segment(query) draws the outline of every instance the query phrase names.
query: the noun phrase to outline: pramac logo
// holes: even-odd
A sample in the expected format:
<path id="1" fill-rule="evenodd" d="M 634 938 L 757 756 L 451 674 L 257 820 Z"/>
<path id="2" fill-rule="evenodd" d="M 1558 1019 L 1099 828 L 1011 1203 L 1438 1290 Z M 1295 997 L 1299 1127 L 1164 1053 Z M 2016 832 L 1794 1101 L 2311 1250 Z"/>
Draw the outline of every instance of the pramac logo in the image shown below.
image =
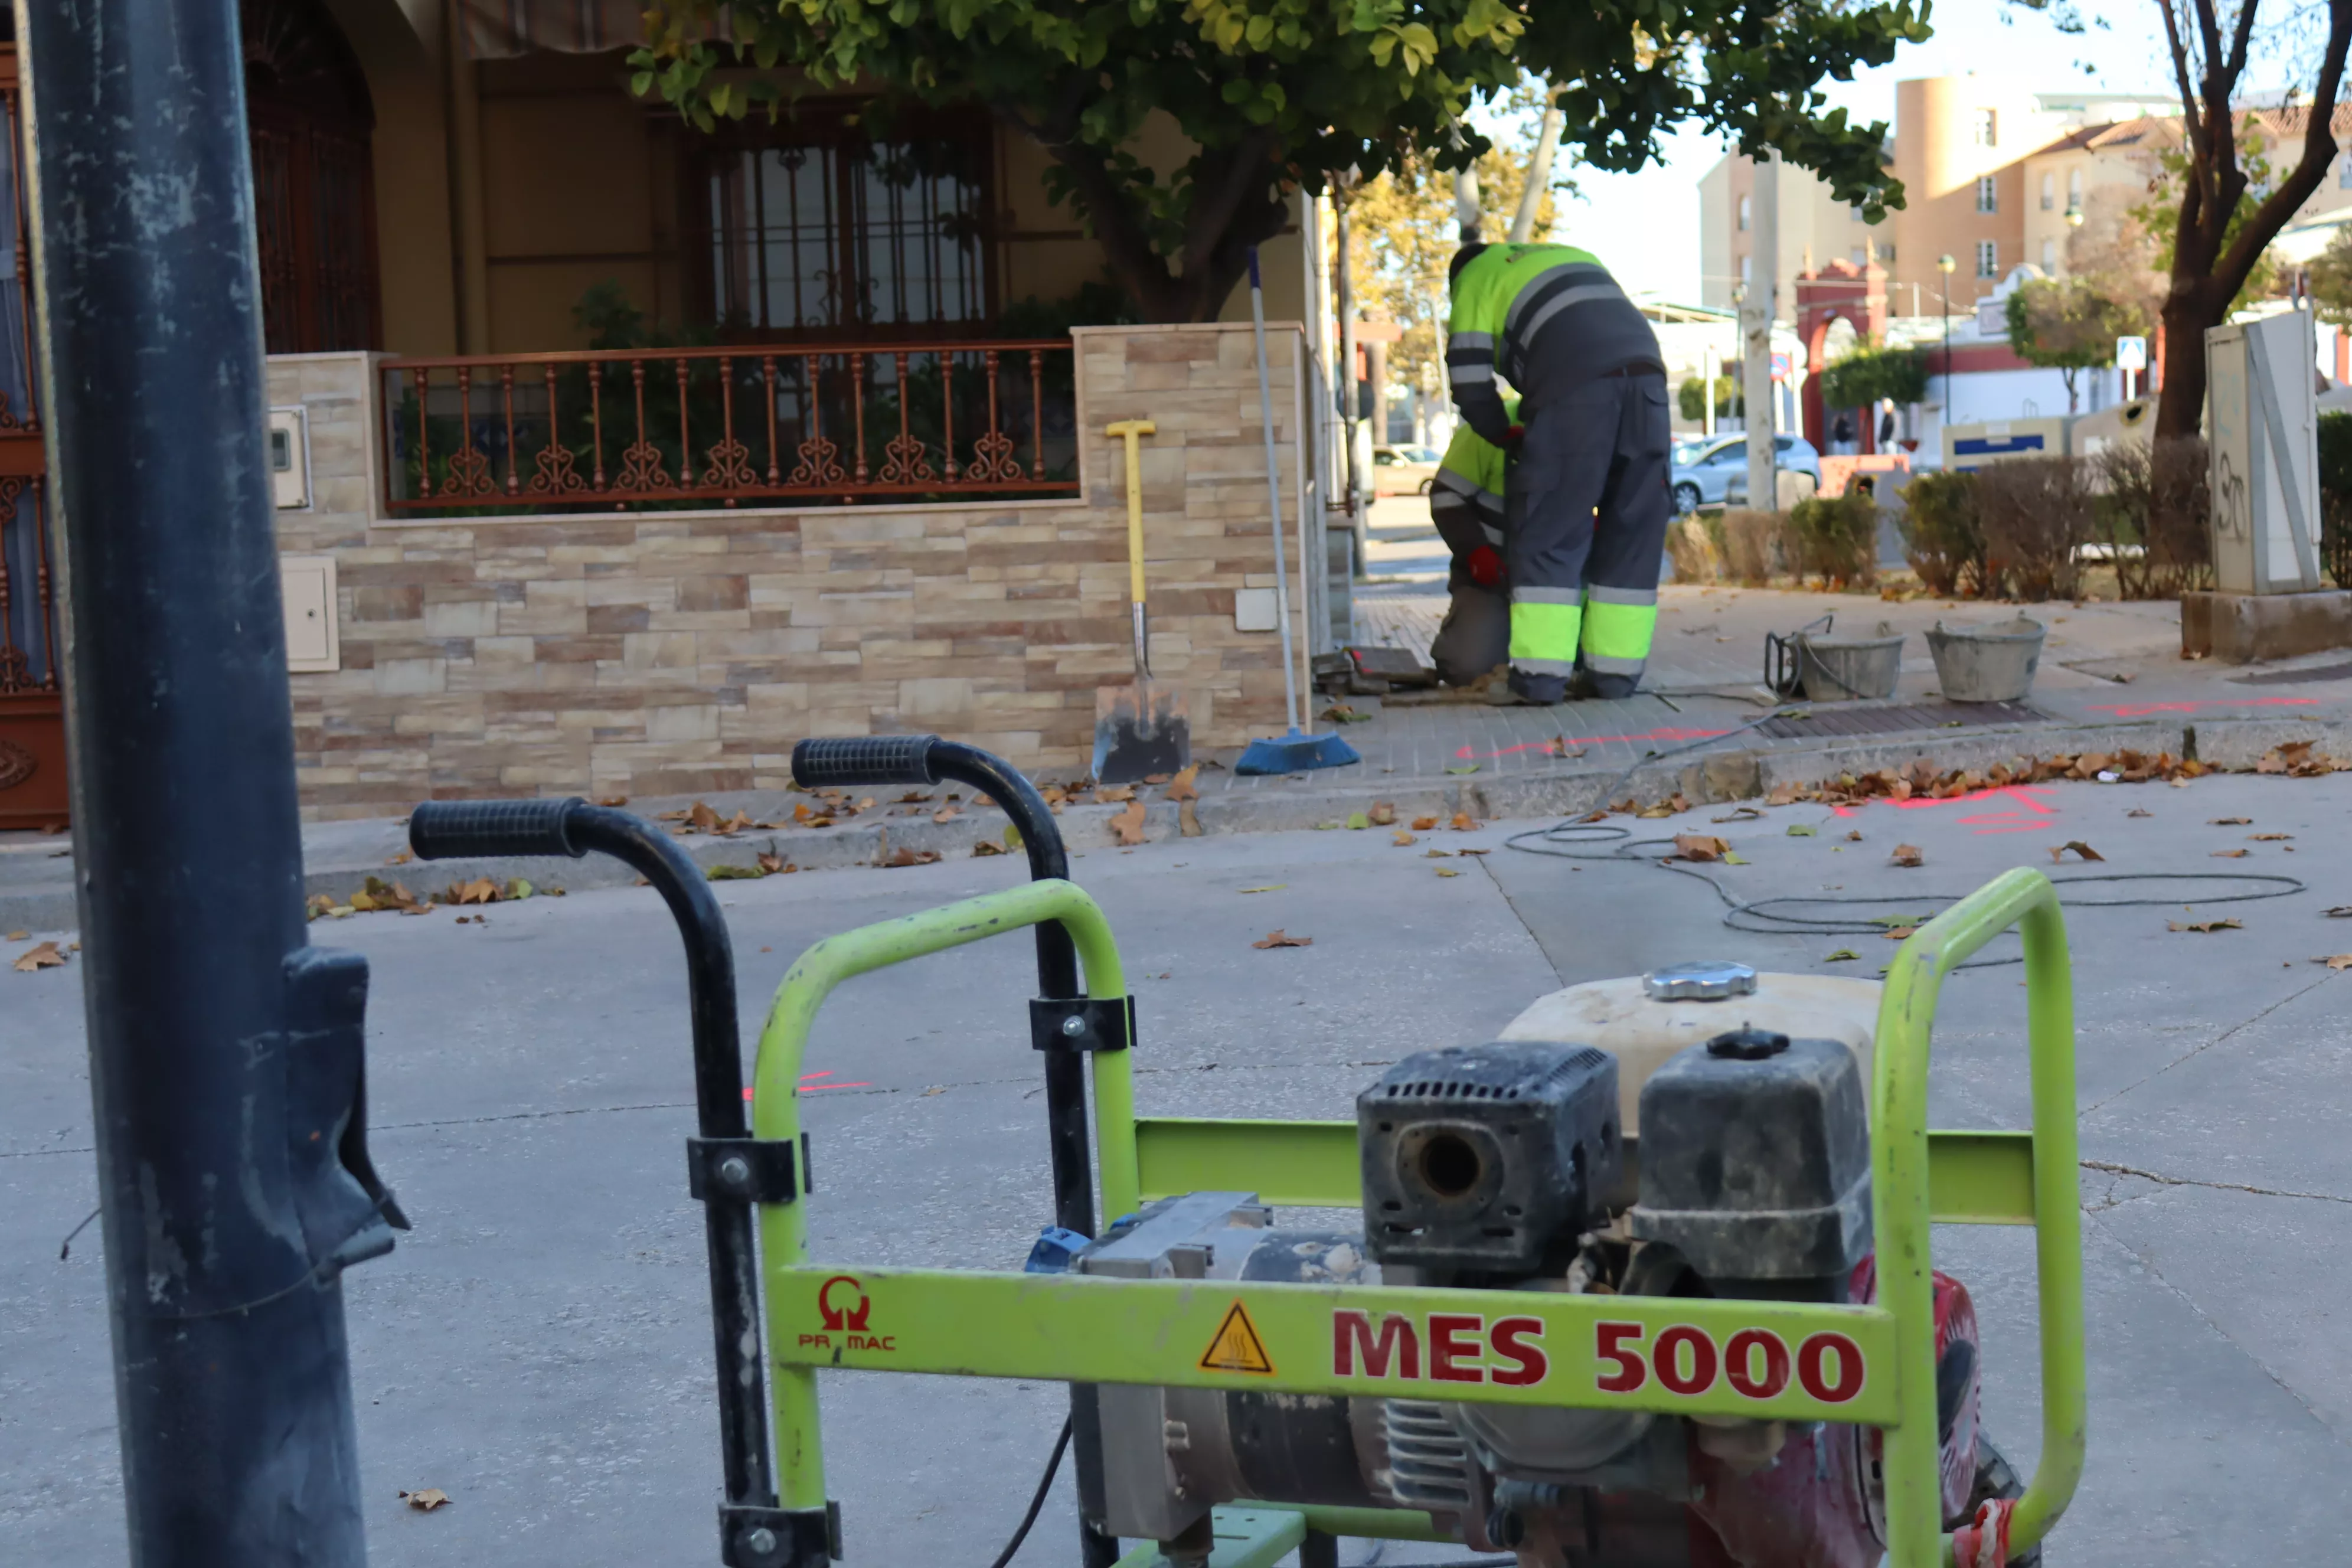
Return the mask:
<path id="1" fill-rule="evenodd" d="M 895 1336 L 873 1334 L 867 1331 L 873 1306 L 856 1277 L 836 1276 L 828 1279 L 819 1289 L 816 1304 L 824 1332 L 803 1332 L 798 1339 L 799 1346 L 856 1351 L 896 1352 Z"/>

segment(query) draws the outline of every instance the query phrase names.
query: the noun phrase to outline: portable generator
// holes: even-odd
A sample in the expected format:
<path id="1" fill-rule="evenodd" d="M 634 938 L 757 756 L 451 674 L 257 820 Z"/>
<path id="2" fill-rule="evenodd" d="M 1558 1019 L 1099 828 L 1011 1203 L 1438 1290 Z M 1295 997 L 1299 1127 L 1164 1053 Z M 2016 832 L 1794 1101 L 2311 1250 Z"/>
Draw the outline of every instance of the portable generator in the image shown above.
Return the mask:
<path id="1" fill-rule="evenodd" d="M 418 854 L 622 852 L 669 898 L 688 940 L 703 1131 L 688 1147 L 690 1188 L 709 1207 L 724 1469 L 720 1560 L 735 1568 L 820 1568 L 842 1556 L 842 1520 L 825 1492 L 814 1376 L 828 1367 L 1058 1381 L 1069 1384 L 1084 1568 L 1268 1568 L 1296 1552 L 1304 1568 L 1334 1568 L 1339 1535 L 1444 1541 L 1513 1553 L 1523 1568 L 1989 1568 L 2032 1562 L 2079 1480 L 2084 1436 L 2072 1003 L 2062 917 L 2045 878 L 2011 871 L 1907 937 L 1885 984 L 1758 973 L 1738 963 L 1687 963 L 1551 994 L 1492 1038 L 1407 1056 L 1359 1094 L 1352 1121 L 1136 1118 L 1130 1082 L 1137 1019 L 1105 917 L 1072 882 L 1053 819 L 1029 784 L 998 758 L 929 736 L 802 742 L 794 773 L 805 785 L 966 783 L 992 795 L 1019 826 L 1034 880 L 819 942 L 785 975 L 760 1040 L 751 1126 L 743 1126 L 724 923 L 682 852 L 578 801 L 421 805 L 411 823 Z M 1040 984 L 1031 1031 L 1044 1061 L 1056 1216 L 1021 1270 L 923 1270 L 807 1259 L 808 1149 L 795 1095 L 808 1029 L 826 994 L 851 975 L 1027 927 L 1035 931 Z M 1942 976 L 2011 925 L 2024 936 L 2033 1131 L 1929 1132 L 1924 1116 L 1929 1031 Z M 2044 1429 L 2036 1476 L 2022 1486 L 1979 1426 L 1977 1318 L 1965 1287 L 1931 1268 L 1930 1221 L 2035 1226 Z M 1360 1227 L 1286 1229 L 1276 1208 L 1354 1209 Z"/>

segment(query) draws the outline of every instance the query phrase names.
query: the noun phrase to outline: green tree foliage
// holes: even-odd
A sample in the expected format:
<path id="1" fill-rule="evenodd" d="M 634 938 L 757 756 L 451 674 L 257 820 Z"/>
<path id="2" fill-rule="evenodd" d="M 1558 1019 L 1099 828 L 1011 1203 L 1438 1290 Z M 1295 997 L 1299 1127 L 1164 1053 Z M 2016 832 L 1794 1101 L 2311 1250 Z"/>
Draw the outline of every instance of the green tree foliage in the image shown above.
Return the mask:
<path id="1" fill-rule="evenodd" d="M 1897 43 L 1927 38 L 1926 0 L 651 0 L 646 47 L 632 56 L 637 94 L 657 93 L 702 130 L 757 110 L 785 113 L 797 92 L 867 89 L 935 104 L 978 103 L 1037 142 L 1055 161 L 1050 187 L 1095 233 L 1117 282 L 1150 321 L 1213 318 L 1245 270 L 1247 249 L 1284 228 L 1295 188 L 1320 191 L 1337 170 L 1370 179 L 1418 152 L 1448 169 L 1480 156 L 1489 142 L 1466 116 L 1533 76 L 1556 89 L 1573 162 L 1631 172 L 1658 160 L 1662 136 L 1686 128 L 1726 137 L 1750 152 L 1769 146 L 1828 180 L 1835 198 L 1875 215 L 1902 199 L 1883 162 L 1884 124 L 1853 124 L 1818 90 L 1822 79 L 1891 61 Z M 1181 134 L 1183 149 L 1155 165 L 1139 140 L 1158 115 Z"/>
<path id="2" fill-rule="evenodd" d="M 1924 356 L 1916 350 L 1890 348 L 1870 349 L 1860 349 L 1827 367 L 1822 374 L 1822 397 L 1825 407 L 1845 409 L 1871 406 L 1885 399 L 1904 405 L 1924 401 L 1927 395 L 1927 377 Z"/>
<path id="3" fill-rule="evenodd" d="M 1685 420 L 1697 422 L 1705 420 L 1707 384 L 1698 377 L 1688 377 L 1682 382 L 1677 390 L 1678 410 Z M 1717 418 L 1739 416 L 1744 411 L 1744 395 L 1738 380 L 1728 376 L 1717 376 L 1712 379 Z"/>
<path id="4" fill-rule="evenodd" d="M 2182 210 L 2187 193 L 2193 188 L 2196 172 L 2193 153 L 2176 147 L 2157 152 L 2158 174 L 2151 183 L 2148 200 L 2130 209 L 2129 216 L 2146 231 L 2152 244 L 2155 270 L 2167 276 L 2176 272 Z M 2234 247 L 2256 222 L 2273 184 L 2273 174 L 2257 123 L 2248 115 L 2238 129 L 2236 157 L 2242 172 L 2242 184 L 2220 241 L 2225 249 Z M 2248 300 L 2274 293 L 2278 281 L 2276 265 L 2262 251 L 2255 258 L 2226 308 L 2222 319 Z"/>
<path id="5" fill-rule="evenodd" d="M 2307 273 L 2309 291 L 2320 319 L 2339 326 L 2352 326 L 2352 228 L 2339 228 L 2326 248 L 2310 263 Z"/>
<path id="6" fill-rule="evenodd" d="M 2112 363 L 2118 336 L 2146 334 L 2151 323 L 2137 304 L 2110 298 L 2093 279 L 2071 278 L 2026 280 L 2010 295 L 2005 309 L 2011 348 L 2031 364 L 2061 370 L 2069 395 L 2069 413 L 2076 411 L 2078 373 Z"/>

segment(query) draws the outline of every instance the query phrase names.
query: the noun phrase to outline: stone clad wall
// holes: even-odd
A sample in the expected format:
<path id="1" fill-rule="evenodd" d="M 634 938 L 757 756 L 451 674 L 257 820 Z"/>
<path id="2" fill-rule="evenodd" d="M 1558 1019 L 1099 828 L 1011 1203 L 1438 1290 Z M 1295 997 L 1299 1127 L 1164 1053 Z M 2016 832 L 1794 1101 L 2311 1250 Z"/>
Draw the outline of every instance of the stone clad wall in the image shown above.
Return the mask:
<path id="1" fill-rule="evenodd" d="M 280 356 L 270 363 L 271 402 L 307 409 L 314 505 L 278 513 L 282 552 L 335 558 L 341 670 L 293 676 L 298 758 L 306 812 L 322 818 L 397 814 L 417 800 L 561 793 L 648 795 L 782 786 L 792 744 L 803 736 L 937 731 L 1001 752 L 1029 769 L 1080 770 L 1090 754 L 1096 686 L 1131 675 L 1123 456 L 1103 427 L 1123 418 L 1153 419 L 1142 463 L 1154 676 L 1189 690 L 1196 750 L 1228 747 L 1282 725 L 1283 684 L 1276 634 L 1235 629 L 1235 591 L 1274 584 L 1257 385 L 1248 326 L 1082 328 L 1077 334 L 1081 497 L 1052 502 L 422 520 L 382 512 L 373 355 Z M 1300 508 L 1298 328 L 1268 331 L 1286 533 L 1295 546 Z M 1296 551 L 1289 561 L 1295 625 L 1304 626 Z"/>

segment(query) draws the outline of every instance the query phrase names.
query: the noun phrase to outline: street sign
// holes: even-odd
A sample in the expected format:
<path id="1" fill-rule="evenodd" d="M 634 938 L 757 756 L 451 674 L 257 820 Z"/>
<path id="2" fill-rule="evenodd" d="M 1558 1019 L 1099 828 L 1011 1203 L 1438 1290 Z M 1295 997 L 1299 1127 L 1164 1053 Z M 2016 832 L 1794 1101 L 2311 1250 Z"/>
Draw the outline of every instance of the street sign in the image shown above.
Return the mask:
<path id="1" fill-rule="evenodd" d="M 1790 378 L 1790 356 L 1784 353 L 1776 353 L 1771 355 L 1770 378 L 1776 382 L 1785 382 Z"/>
<path id="2" fill-rule="evenodd" d="M 2116 368 L 2126 371 L 2144 371 L 2147 368 L 2148 342 L 2146 336 L 2119 336 L 2116 342 Z"/>

